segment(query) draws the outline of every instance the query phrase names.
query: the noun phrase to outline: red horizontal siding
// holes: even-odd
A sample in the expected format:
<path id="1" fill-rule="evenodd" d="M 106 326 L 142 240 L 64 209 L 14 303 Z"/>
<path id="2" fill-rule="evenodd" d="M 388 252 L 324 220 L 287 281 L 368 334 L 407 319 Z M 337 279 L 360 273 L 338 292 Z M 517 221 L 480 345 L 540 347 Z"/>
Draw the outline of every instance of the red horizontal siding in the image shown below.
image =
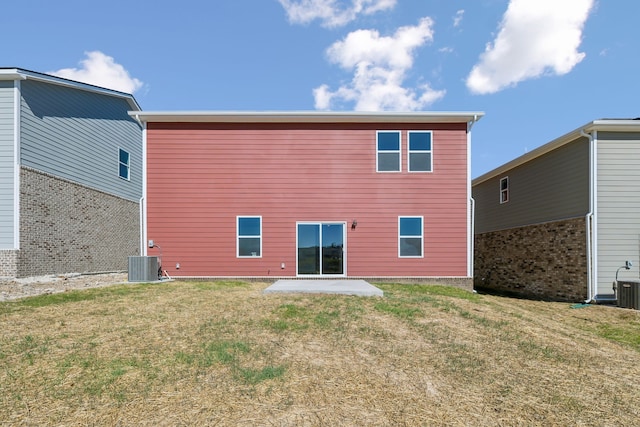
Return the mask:
<path id="1" fill-rule="evenodd" d="M 147 133 L 147 236 L 162 247 L 163 266 L 171 274 L 190 276 L 296 276 L 296 221 L 347 221 L 346 252 L 348 276 L 467 276 L 467 153 L 466 128 L 465 124 L 411 125 L 333 125 L 317 124 L 308 126 L 279 124 L 183 124 L 149 123 Z M 403 130 L 402 173 L 376 173 L 376 129 Z M 406 130 L 433 130 L 433 173 L 407 173 Z M 236 219 L 237 215 L 246 216 L 260 215 L 263 219 L 263 254 L 261 258 L 236 258 Z M 398 216 L 423 216 L 425 228 L 424 259 L 398 258 Z M 359 222 L 356 229 L 349 228 L 353 218 Z M 175 263 L 182 265 L 178 273 L 175 269 Z"/>

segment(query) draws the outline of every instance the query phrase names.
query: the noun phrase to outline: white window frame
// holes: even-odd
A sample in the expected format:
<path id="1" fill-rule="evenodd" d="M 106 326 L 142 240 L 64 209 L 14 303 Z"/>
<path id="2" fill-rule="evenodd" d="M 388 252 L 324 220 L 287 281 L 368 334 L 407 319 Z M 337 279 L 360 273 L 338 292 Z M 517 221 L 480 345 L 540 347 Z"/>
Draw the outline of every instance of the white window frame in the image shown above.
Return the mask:
<path id="1" fill-rule="evenodd" d="M 129 181 L 130 179 L 130 171 L 131 157 L 130 153 L 126 150 L 120 147 L 118 149 L 118 176 L 122 179 Z M 124 164 L 121 160 L 121 154 L 122 152 L 126 153 L 128 162 Z M 122 176 L 120 172 L 123 165 L 126 166 L 127 175 L 126 177 Z"/>
<path id="2" fill-rule="evenodd" d="M 236 217 L 236 258 L 262 258 L 263 250 L 263 223 L 262 216 L 250 215 L 240 215 Z M 260 243 L 260 253 L 255 255 L 240 255 L 240 239 L 246 239 L 251 238 L 253 239 L 258 238 Z M 260 231 L 258 235 L 240 235 L 240 219 L 255 219 L 259 219 Z"/>
<path id="3" fill-rule="evenodd" d="M 417 173 L 433 173 L 433 131 L 417 130 L 419 131 L 407 131 L 407 168 L 408 172 Z M 430 134 L 431 150 L 411 150 L 411 134 L 419 134 L 422 133 L 426 133 Z M 415 154 L 424 153 L 428 153 L 431 155 L 430 159 L 429 170 L 411 170 L 411 156 L 414 152 Z"/>
<path id="4" fill-rule="evenodd" d="M 398 258 L 424 258 L 424 254 L 425 250 L 424 245 L 424 216 L 398 216 Z M 401 242 L 403 238 L 417 238 L 419 237 L 421 241 L 421 255 L 401 255 Z M 404 219 L 416 219 L 416 218 L 420 219 L 421 223 L 420 236 L 414 235 L 401 235 L 401 220 Z"/>
<path id="5" fill-rule="evenodd" d="M 376 147 L 376 172 L 381 173 L 398 173 L 402 172 L 402 131 L 396 130 L 377 130 L 376 133 L 376 142 L 375 140 Z M 379 153 L 398 153 L 398 170 L 389 170 L 381 171 L 379 168 Z M 398 133 L 398 150 L 387 150 L 379 151 L 379 137 L 380 133 Z"/>
<path id="6" fill-rule="evenodd" d="M 499 182 L 499 196 L 500 204 L 503 204 L 509 202 L 510 197 L 509 192 L 509 177 L 507 176 L 502 178 L 501 178 Z M 506 185 L 503 189 L 503 182 L 507 184 Z"/>

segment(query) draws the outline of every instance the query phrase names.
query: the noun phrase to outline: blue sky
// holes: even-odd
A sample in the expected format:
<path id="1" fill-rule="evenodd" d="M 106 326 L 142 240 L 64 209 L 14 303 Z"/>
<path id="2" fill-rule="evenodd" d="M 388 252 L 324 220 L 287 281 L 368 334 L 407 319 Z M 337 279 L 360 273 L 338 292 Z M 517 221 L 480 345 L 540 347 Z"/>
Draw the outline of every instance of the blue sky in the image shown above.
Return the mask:
<path id="1" fill-rule="evenodd" d="M 152 2 L 115 0 L 89 3 L 78 0 L 24 0 L 4 3 L 0 23 L 6 38 L 0 53 L 0 66 L 21 68 L 48 73 L 132 93 L 145 111 L 188 110 L 480 111 L 486 114 L 472 129 L 472 174 L 474 178 L 590 121 L 602 118 L 634 118 L 640 116 L 639 102 L 640 28 L 636 22 L 640 12 L 640 2 L 632 0 L 243 0 Z"/>

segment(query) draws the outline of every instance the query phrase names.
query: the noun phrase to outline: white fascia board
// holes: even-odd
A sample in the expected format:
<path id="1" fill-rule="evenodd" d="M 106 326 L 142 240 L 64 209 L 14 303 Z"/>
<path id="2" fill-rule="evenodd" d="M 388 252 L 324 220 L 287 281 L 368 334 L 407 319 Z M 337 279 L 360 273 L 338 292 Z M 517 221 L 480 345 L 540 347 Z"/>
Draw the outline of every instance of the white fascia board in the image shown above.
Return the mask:
<path id="1" fill-rule="evenodd" d="M 12 68 L 14 69 L 0 69 L 0 81 L 17 80 L 22 80 L 26 79 L 26 75 L 25 77 L 24 74 L 20 73 L 18 69 Z"/>
<path id="2" fill-rule="evenodd" d="M 527 153 L 488 172 L 472 180 L 473 187 L 499 175 L 501 175 L 512 169 L 550 152 L 583 136 L 581 132 L 605 131 L 616 132 L 640 132 L 640 120 L 614 119 L 606 119 L 602 120 L 596 120 L 588 123 Z"/>
<path id="3" fill-rule="evenodd" d="M 143 122 L 197 122 L 220 123 L 240 123 L 244 122 L 263 123 L 289 123 L 293 122 L 308 123 L 465 123 L 478 120 L 485 114 L 481 112 L 405 112 L 401 113 L 379 112 L 337 112 L 315 111 L 176 111 L 142 112 L 131 111 L 130 115 Z"/>

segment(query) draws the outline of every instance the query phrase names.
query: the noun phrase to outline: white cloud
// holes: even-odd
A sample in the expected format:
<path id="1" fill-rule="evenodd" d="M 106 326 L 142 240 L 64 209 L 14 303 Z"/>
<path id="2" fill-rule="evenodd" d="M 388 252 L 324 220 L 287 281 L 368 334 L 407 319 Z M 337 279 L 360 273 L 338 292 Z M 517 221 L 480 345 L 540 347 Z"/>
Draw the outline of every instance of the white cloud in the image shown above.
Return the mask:
<path id="1" fill-rule="evenodd" d="M 285 10 L 291 23 L 300 24 L 306 24 L 317 19 L 321 21 L 322 26 L 331 28 L 342 26 L 356 19 L 359 14 L 368 15 L 385 10 L 392 9 L 396 4 L 398 0 L 352 0 L 348 1 L 328 0 L 278 0 Z"/>
<path id="2" fill-rule="evenodd" d="M 458 10 L 455 15 L 453 19 L 453 23 L 454 27 L 458 27 L 461 23 L 463 19 L 464 13 L 466 11 L 462 10 Z"/>
<path id="3" fill-rule="evenodd" d="M 489 44 L 467 78 L 467 86 L 473 93 L 482 94 L 494 93 L 508 87 L 514 86 L 519 82 L 548 74 L 564 75 L 569 72 L 586 56 L 577 50 L 581 42 L 583 28 L 595 0 L 574 0 L 570 1 L 546 0 L 511 0 L 500 25 L 499 32 L 493 43 Z"/>
<path id="4" fill-rule="evenodd" d="M 355 110 L 364 111 L 396 110 L 409 111 L 423 108 L 444 96 L 445 91 L 438 91 L 425 84 L 417 89 L 403 88 L 406 72 L 412 68 L 416 49 L 433 40 L 433 22 L 429 17 L 421 19 L 418 25 L 399 28 L 393 36 L 387 37 L 381 36 L 376 30 L 358 30 L 350 33 L 342 40 L 335 43 L 327 49 L 328 60 L 355 74 L 349 84 L 343 86 L 332 92 L 328 85 L 322 85 L 314 90 L 315 104 L 316 109 L 330 109 L 332 104 L 339 102 L 355 103 Z"/>
<path id="5" fill-rule="evenodd" d="M 130 76 L 128 71 L 121 65 L 115 62 L 114 58 L 110 57 L 99 51 L 85 52 L 87 58 L 79 62 L 82 68 L 68 68 L 48 73 L 56 76 L 98 86 L 131 94 L 143 86 L 143 82 Z"/>

